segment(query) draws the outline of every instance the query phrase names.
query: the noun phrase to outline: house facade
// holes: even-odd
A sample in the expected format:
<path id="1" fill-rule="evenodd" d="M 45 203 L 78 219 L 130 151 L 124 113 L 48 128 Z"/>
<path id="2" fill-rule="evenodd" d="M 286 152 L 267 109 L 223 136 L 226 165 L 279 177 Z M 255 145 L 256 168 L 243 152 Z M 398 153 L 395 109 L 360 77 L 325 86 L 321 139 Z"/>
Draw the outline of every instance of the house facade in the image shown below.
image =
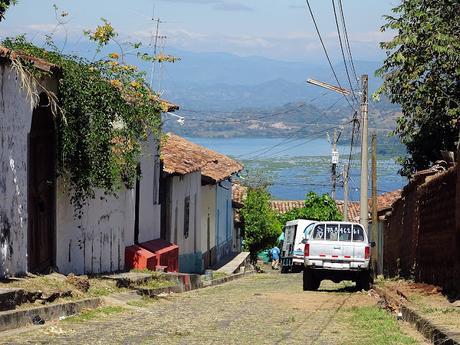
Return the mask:
<path id="1" fill-rule="evenodd" d="M 28 272 L 45 273 L 53 269 L 65 274 L 72 272 L 76 274 L 110 272 L 124 269 L 125 248 L 138 241 L 150 240 L 160 237 L 160 223 L 159 186 L 160 168 L 158 142 L 153 136 L 145 143 L 139 167 L 143 174 L 135 189 L 121 188 L 115 196 L 106 195 L 103 191 L 96 191 L 95 198 L 88 200 L 81 211 L 81 217 L 76 217 L 71 198 L 72 192 L 65 176 L 58 176 L 56 170 L 56 132 L 54 118 L 47 92 L 56 92 L 58 80 L 54 77 L 56 69 L 53 65 L 39 59 L 31 58 L 30 62 L 49 76 L 40 81 L 40 86 L 33 80 L 19 73 L 10 62 L 8 50 L 0 47 L 0 96 L 1 100 L 0 113 L 0 277 L 19 275 Z"/>
<path id="2" fill-rule="evenodd" d="M 226 156 L 193 143 L 173 134 L 168 134 L 164 144 L 161 149 L 163 168 L 161 183 L 162 194 L 161 203 L 163 208 L 162 215 L 162 238 L 179 246 L 179 268 L 181 272 L 201 272 L 205 269 L 214 265 L 232 251 L 233 243 L 233 218 L 231 176 L 243 169 L 242 165 Z"/>

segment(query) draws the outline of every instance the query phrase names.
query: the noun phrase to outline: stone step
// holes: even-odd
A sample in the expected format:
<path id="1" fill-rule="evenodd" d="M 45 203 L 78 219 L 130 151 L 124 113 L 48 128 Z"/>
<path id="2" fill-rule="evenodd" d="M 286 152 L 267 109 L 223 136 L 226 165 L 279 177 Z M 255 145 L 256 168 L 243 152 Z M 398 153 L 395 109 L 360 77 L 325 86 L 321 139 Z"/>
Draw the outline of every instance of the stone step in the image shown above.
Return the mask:
<path id="1" fill-rule="evenodd" d="M 3 311 L 15 309 L 17 305 L 19 305 L 22 303 L 24 294 L 25 294 L 24 290 L 15 288 L 0 288 L 0 311 Z"/>

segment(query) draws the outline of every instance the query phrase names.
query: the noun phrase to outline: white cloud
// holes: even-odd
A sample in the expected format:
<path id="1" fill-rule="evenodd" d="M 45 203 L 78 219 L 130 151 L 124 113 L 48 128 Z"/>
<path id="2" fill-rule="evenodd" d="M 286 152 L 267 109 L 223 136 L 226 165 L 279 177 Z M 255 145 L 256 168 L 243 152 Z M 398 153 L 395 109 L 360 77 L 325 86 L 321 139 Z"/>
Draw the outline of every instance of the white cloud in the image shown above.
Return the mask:
<path id="1" fill-rule="evenodd" d="M 254 11 L 254 9 L 241 3 L 237 2 L 221 2 L 212 7 L 214 8 L 213 9 L 222 11 L 239 12 L 250 12 Z"/>

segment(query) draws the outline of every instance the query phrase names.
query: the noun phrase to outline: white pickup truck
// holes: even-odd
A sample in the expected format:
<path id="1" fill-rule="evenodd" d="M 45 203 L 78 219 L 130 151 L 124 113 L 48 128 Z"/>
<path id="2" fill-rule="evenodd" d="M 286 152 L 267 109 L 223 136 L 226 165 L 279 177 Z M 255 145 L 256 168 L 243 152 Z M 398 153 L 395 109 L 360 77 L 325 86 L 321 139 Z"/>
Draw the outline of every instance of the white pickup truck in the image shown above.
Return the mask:
<path id="1" fill-rule="evenodd" d="M 304 260 L 304 246 L 303 241 L 305 237 L 305 229 L 311 224 L 316 222 L 312 220 L 296 219 L 298 220 L 288 221 L 283 229 L 284 235 L 283 244 L 281 248 L 281 273 L 294 272 L 300 272 L 303 270 Z"/>
<path id="2" fill-rule="evenodd" d="M 372 282 L 372 276 L 370 268 L 370 247 L 375 244 L 369 242 L 365 229 L 359 223 L 341 222 L 317 222 L 310 225 L 305 229 L 304 252 L 303 290 L 317 290 L 322 280 L 327 279 L 331 280 L 337 283 L 344 280 L 350 280 L 355 281 L 358 289 L 363 289 L 368 290 Z"/>

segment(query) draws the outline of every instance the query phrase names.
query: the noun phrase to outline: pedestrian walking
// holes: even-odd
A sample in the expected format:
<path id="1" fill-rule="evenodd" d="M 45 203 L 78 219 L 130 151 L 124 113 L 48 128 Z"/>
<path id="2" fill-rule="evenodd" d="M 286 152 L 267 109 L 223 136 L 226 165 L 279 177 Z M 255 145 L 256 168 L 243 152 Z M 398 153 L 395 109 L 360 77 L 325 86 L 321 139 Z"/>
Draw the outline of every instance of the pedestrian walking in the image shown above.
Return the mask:
<path id="1" fill-rule="evenodd" d="M 275 270 L 279 269 L 279 265 L 280 251 L 278 247 L 276 246 L 274 246 L 270 251 L 272 258 L 272 269 L 276 269 Z"/>

